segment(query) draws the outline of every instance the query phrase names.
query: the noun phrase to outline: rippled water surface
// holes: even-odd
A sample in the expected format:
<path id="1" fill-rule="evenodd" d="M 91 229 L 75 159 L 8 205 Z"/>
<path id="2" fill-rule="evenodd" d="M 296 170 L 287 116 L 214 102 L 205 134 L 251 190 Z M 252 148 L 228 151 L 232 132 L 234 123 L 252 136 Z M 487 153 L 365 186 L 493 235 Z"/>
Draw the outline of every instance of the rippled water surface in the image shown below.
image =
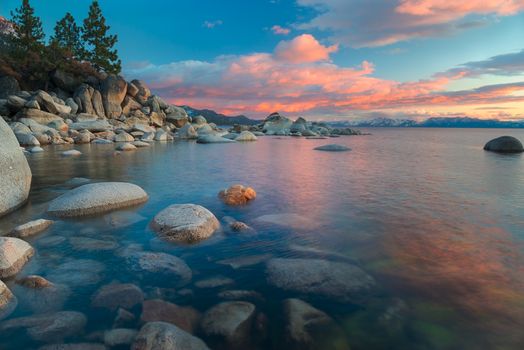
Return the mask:
<path id="1" fill-rule="evenodd" d="M 505 156 L 482 151 L 482 145 L 490 139 L 507 133 L 524 140 L 524 131 L 512 130 L 404 129 L 372 129 L 372 135 L 322 140 L 264 137 L 253 143 L 202 145 L 191 142 L 155 143 L 152 147 L 115 156 L 112 145 L 74 146 L 84 153 L 78 158 L 64 158 L 59 154 L 72 146 L 49 148 L 43 153 L 28 156 L 33 173 L 33 186 L 28 205 L 0 220 L 0 230 L 7 232 L 15 225 L 46 216 L 45 211 L 48 202 L 71 188 L 65 183 L 73 177 L 89 178 L 93 181 L 124 181 L 141 185 L 150 196 L 149 202 L 141 206 L 92 218 L 58 221 L 46 232 L 29 240 L 37 253 L 16 278 L 36 273 L 69 288 L 70 292 L 60 309 L 82 311 L 89 319 L 84 333 L 66 340 L 70 342 L 92 342 L 98 334 L 112 327 L 115 313 L 91 309 L 91 296 L 101 286 L 115 281 L 135 283 L 143 289 L 147 299 L 161 298 L 179 305 L 189 305 L 202 312 L 221 301 L 220 292 L 239 289 L 259 292 L 260 297 L 249 299 L 267 319 L 264 333 L 254 325 L 252 347 L 262 349 L 284 349 L 282 300 L 297 297 L 324 311 L 334 319 L 351 349 L 524 349 L 524 155 Z M 357 265 L 377 280 L 377 287 L 357 301 L 349 303 L 313 295 L 285 292 L 267 284 L 264 261 L 275 257 L 321 259 Z M 158 240 L 148 226 L 152 217 L 162 209 L 174 203 L 193 203 L 205 206 L 220 219 L 228 215 L 253 227 L 256 233 L 231 233 L 226 225 L 209 240 L 195 245 L 178 245 Z M 193 271 L 192 281 L 183 286 L 175 286 L 164 278 L 145 277 L 130 268 L 124 256 L 133 249 L 169 253 L 182 258 Z M 219 190 L 236 183 L 252 186 L 258 193 L 256 200 L 244 207 L 227 207 L 216 197 Z M 20 334 L 0 335 L 1 349 L 36 348 L 41 345 Z M 262 215 L 292 213 L 300 215 L 288 226 L 273 225 L 255 220 Z M 33 314 L 38 308 L 21 292 L 18 307 L 9 318 Z M 233 283 L 215 288 L 199 288 L 194 282 L 217 276 L 231 278 Z M 314 146 L 338 142 L 352 148 L 352 152 L 334 153 L 313 151 Z M 87 248 L 78 243 L 78 237 L 96 238 L 107 242 L 103 250 Z M 235 269 L 221 261 L 253 256 L 256 263 Z M 81 265 L 79 259 L 96 260 L 78 273 L 64 273 L 68 264 Z M 19 289 L 12 280 L 6 282 L 16 296 Z M 197 329 L 194 333 L 214 347 Z M 139 318 L 141 308 L 130 310 Z"/>

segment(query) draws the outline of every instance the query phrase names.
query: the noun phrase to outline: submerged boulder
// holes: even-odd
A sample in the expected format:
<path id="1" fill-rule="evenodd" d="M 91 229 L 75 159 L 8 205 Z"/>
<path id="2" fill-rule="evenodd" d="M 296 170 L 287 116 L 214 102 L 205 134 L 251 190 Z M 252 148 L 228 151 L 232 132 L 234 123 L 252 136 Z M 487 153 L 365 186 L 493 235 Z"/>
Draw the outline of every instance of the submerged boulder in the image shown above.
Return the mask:
<path id="1" fill-rule="evenodd" d="M 17 305 L 17 299 L 4 283 L 0 279 L 0 319 L 6 318 L 13 312 Z"/>
<path id="2" fill-rule="evenodd" d="M 17 226 L 11 231 L 9 235 L 13 237 L 22 238 L 32 236 L 41 232 L 45 230 L 54 223 L 51 220 L 39 219 Z"/>
<path id="3" fill-rule="evenodd" d="M 4 278 L 12 276 L 18 273 L 26 263 L 34 254 L 34 249 L 26 242 L 20 239 L 12 237 L 0 237 L 0 278 Z"/>
<path id="4" fill-rule="evenodd" d="M 144 297 L 142 290 L 138 286 L 128 283 L 124 284 L 114 283 L 101 287 L 93 296 L 91 305 L 95 308 L 104 308 L 115 311 L 120 307 L 127 309 L 131 309 L 133 306 L 143 303 Z"/>
<path id="5" fill-rule="evenodd" d="M 510 136 L 502 136 L 489 141 L 484 147 L 484 150 L 489 151 L 500 153 L 519 153 L 524 152 L 523 144 L 517 138 Z"/>
<path id="6" fill-rule="evenodd" d="M 232 143 L 236 142 L 235 140 L 231 140 L 217 135 L 209 134 L 198 136 L 197 143 L 205 144 L 216 143 Z"/>
<path id="7" fill-rule="evenodd" d="M 374 278 L 369 275 L 357 266 L 339 262 L 334 262 L 318 259 L 294 259 L 276 258 L 268 261 L 266 270 L 268 282 L 272 285 L 281 289 L 292 292 L 310 294 L 335 300 L 341 302 L 353 302 L 358 301 L 373 289 L 376 284 Z"/>
<path id="8" fill-rule="evenodd" d="M 1 216 L 19 207 L 28 197 L 31 184 L 32 175 L 27 160 L 24 155 L 14 134 L 5 121 L 0 116 L 0 209 L 0 216 Z"/>
<path id="9" fill-rule="evenodd" d="M 148 300 L 143 303 L 142 312 L 140 319 L 143 323 L 152 322 L 167 322 L 173 324 L 187 332 L 192 333 L 196 330 L 198 324 L 201 316 L 197 310 L 188 306 L 181 306 L 158 299 Z"/>
<path id="10" fill-rule="evenodd" d="M 127 257 L 127 261 L 130 266 L 131 270 L 143 275 L 145 278 L 152 277 L 159 283 L 163 281 L 171 286 L 182 286 L 190 282 L 192 276 L 192 272 L 188 265 L 181 259 L 175 256 L 166 253 L 144 252 L 139 251 Z"/>
<path id="11" fill-rule="evenodd" d="M 155 216 L 151 224 L 152 228 L 162 237 L 169 240 L 188 243 L 200 241 L 209 237 L 218 229 L 220 225 L 216 217 L 208 210 L 201 206 L 193 204 L 176 204 L 165 209 Z"/>
<path id="12" fill-rule="evenodd" d="M 164 322 L 149 322 L 143 326 L 136 337 L 131 349 L 134 350 L 210 350 L 203 341 L 195 337 L 172 324 Z"/>
<path id="13" fill-rule="evenodd" d="M 335 152 L 341 152 L 348 151 L 352 150 L 348 147 L 343 145 L 335 144 L 329 144 L 325 145 L 314 148 L 314 150 L 322 151 Z"/>
<path id="14" fill-rule="evenodd" d="M 239 185 L 234 185 L 228 188 L 219 192 L 219 198 L 226 204 L 234 206 L 246 204 L 247 202 L 256 198 L 256 193 L 254 189 L 250 187 L 246 187 Z"/>
<path id="15" fill-rule="evenodd" d="M 73 217 L 99 214 L 126 207 L 142 204 L 148 200 L 148 196 L 143 189 L 136 185 L 128 183 L 118 182 L 105 182 L 99 183 L 89 184 L 78 187 L 53 200 L 49 205 L 48 212 L 53 215 L 60 217 Z"/>

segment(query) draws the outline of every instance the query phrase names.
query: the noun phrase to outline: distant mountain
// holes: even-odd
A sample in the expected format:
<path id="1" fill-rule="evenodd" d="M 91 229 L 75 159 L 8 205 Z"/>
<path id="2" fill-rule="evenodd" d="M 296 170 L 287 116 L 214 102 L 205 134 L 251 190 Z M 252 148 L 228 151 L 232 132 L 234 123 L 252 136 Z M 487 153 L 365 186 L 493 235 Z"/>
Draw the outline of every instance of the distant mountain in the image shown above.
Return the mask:
<path id="1" fill-rule="evenodd" d="M 382 118 L 360 121 L 344 121 L 330 122 L 329 124 L 334 127 L 420 127 L 453 128 L 524 128 L 524 120 L 516 121 L 503 121 L 495 119 L 482 119 L 466 117 L 456 117 L 452 118 L 436 117 L 419 122 L 406 119 L 398 119 Z"/>
<path id="2" fill-rule="evenodd" d="M 189 116 L 194 116 L 201 115 L 206 118 L 209 123 L 214 123 L 218 125 L 232 125 L 236 124 L 249 125 L 253 125 L 261 123 L 261 120 L 256 120 L 250 119 L 244 115 L 232 116 L 227 116 L 208 109 L 195 109 L 189 106 L 180 106 L 185 109 Z"/>

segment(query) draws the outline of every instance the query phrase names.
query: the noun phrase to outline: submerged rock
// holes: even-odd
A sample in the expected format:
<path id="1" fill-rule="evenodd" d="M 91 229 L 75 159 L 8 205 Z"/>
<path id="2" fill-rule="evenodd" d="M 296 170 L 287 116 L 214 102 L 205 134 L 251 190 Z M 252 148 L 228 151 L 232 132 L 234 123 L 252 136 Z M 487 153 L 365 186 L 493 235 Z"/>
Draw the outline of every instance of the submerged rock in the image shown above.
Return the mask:
<path id="1" fill-rule="evenodd" d="M 83 155 L 82 154 L 80 151 L 76 150 L 69 150 L 67 151 L 62 152 L 62 155 L 67 157 L 71 157 Z"/>
<path id="2" fill-rule="evenodd" d="M 348 147 L 343 145 L 335 144 L 327 144 L 329 145 L 325 145 L 314 148 L 314 150 L 324 151 L 333 152 L 341 152 L 348 151 L 352 150 Z"/>
<path id="3" fill-rule="evenodd" d="M 282 213 L 280 214 L 270 214 L 261 216 L 255 219 L 255 223 L 262 224 L 268 224 L 280 226 L 287 227 L 299 230 L 315 229 L 320 227 L 320 223 L 313 219 L 306 217 L 300 215 L 295 213 Z"/>
<path id="4" fill-rule="evenodd" d="M 522 144 L 519 140 L 514 137 L 508 136 L 502 136 L 489 141 L 484 147 L 484 150 L 489 151 L 501 153 L 519 153 L 524 152 L 524 149 Z"/>
<path id="5" fill-rule="evenodd" d="M 55 313 L 36 315 L 11 319 L 0 324 L 0 332 L 3 334 L 10 334 L 11 332 L 24 331 L 32 339 L 36 341 L 49 342 L 62 340 L 77 335 L 83 330 L 87 322 L 85 315 L 81 313 L 72 311 L 62 311 Z"/>
<path id="6" fill-rule="evenodd" d="M 25 202 L 28 196 L 31 184 L 32 175 L 27 161 L 14 134 L 5 121 L 0 116 L 0 138 L 1 142 L 0 153 L 0 216 L 1 216 L 15 209 Z"/>
<path id="7" fill-rule="evenodd" d="M 100 274 L 105 268 L 103 264 L 95 260 L 83 259 L 78 259 L 74 260 L 71 260 L 60 265 L 49 272 L 46 277 L 52 281 L 70 286 L 85 286 L 95 284 L 99 282 L 101 278 Z"/>
<path id="8" fill-rule="evenodd" d="M 284 301 L 285 327 L 285 337 L 286 343 L 291 349 L 302 350 L 313 350 L 317 349 L 342 350 L 350 348 L 341 329 L 336 324 L 331 317 L 322 311 L 299 299 L 288 299 Z"/>
<path id="9" fill-rule="evenodd" d="M 56 344 L 46 345 L 39 348 L 37 349 L 40 350 L 107 350 L 106 346 L 104 344 L 92 343 L 70 343 L 64 344 Z"/>
<path id="10" fill-rule="evenodd" d="M 0 320 L 9 316 L 13 312 L 17 305 L 17 299 L 4 283 L 0 279 Z"/>
<path id="11" fill-rule="evenodd" d="M 232 140 L 216 135 L 209 134 L 198 136 L 197 143 L 205 144 L 216 143 L 234 143 L 237 141 L 233 140 Z"/>
<path id="12" fill-rule="evenodd" d="M 115 310 L 121 307 L 126 309 L 130 309 L 136 305 L 141 304 L 144 299 L 144 295 L 141 289 L 136 285 L 128 283 L 124 284 L 114 283 L 102 287 L 93 295 L 91 306 L 95 308 L 105 308 L 111 310 Z"/>
<path id="13" fill-rule="evenodd" d="M 26 263 L 34 254 L 34 249 L 26 242 L 20 239 L 12 237 L 0 237 L 0 278 L 10 277 L 18 273 Z"/>
<path id="14" fill-rule="evenodd" d="M 137 149 L 138 148 L 134 145 L 130 143 L 125 143 L 117 145 L 116 150 L 121 151 L 133 151 Z"/>
<path id="15" fill-rule="evenodd" d="M 116 347 L 130 345 L 133 343 L 138 333 L 138 331 L 134 329 L 120 328 L 116 328 L 118 329 L 114 329 L 104 332 L 104 342 L 107 346 L 112 347 Z"/>
<path id="16" fill-rule="evenodd" d="M 57 285 L 40 276 L 31 275 L 23 278 L 16 281 L 16 285 L 13 287 L 13 291 L 19 296 L 20 304 L 20 309 L 25 310 L 29 310 L 34 313 L 39 313 L 52 312 L 62 310 L 65 303 L 70 294 L 70 289 L 63 285 Z"/>
<path id="17" fill-rule="evenodd" d="M 152 228 L 163 238 L 173 241 L 190 243 L 200 241 L 209 237 L 218 229 L 220 225 L 216 217 L 208 210 L 202 206 L 191 204 L 176 204 L 165 209 L 155 216 L 151 224 Z"/>
<path id="18" fill-rule="evenodd" d="M 255 306 L 251 303 L 240 301 L 235 301 L 231 302 L 224 302 L 214 306 L 204 314 L 201 324 L 202 331 L 207 337 L 214 338 L 226 345 L 228 349 L 244 349 L 249 348 L 249 342 L 252 325 L 255 314 Z"/>
<path id="19" fill-rule="evenodd" d="M 34 235 L 40 233 L 45 230 L 53 224 L 53 221 L 49 220 L 41 219 L 31 221 L 22 225 L 17 226 L 11 231 L 9 235 L 13 237 L 22 238 L 29 237 Z"/>
<path id="20" fill-rule="evenodd" d="M 230 278 L 222 276 L 214 276 L 216 277 L 212 277 L 201 280 L 195 282 L 195 286 L 198 288 L 215 288 L 224 286 L 234 284 L 234 280 Z"/>
<path id="21" fill-rule="evenodd" d="M 233 205 L 233 206 L 246 204 L 247 202 L 256 198 L 256 193 L 254 189 L 250 187 L 245 187 L 242 185 L 237 184 L 232 186 L 227 189 L 220 191 L 219 198 L 225 203 L 229 205 Z"/>
<path id="22" fill-rule="evenodd" d="M 140 320 L 145 323 L 150 322 L 167 322 L 173 324 L 187 332 L 194 333 L 201 317 L 200 313 L 194 308 L 186 306 L 181 306 L 158 299 L 153 300 L 148 300 L 143 303 L 142 314 Z"/>
<path id="23" fill-rule="evenodd" d="M 70 237 L 69 241 L 73 248 L 77 250 L 92 251 L 103 251 L 114 250 L 119 247 L 116 242 L 108 240 L 95 239 L 87 237 Z"/>
<path id="24" fill-rule="evenodd" d="M 357 302 L 373 289 L 376 284 L 373 278 L 357 266 L 343 263 L 317 259 L 290 259 L 276 258 L 268 261 L 266 270 L 268 282 L 274 286 L 287 291 L 299 293 L 311 294 L 332 299 L 341 302 Z"/>
<path id="25" fill-rule="evenodd" d="M 154 276 L 159 281 L 165 281 L 172 286 L 181 286 L 189 283 L 192 277 L 192 272 L 188 265 L 181 259 L 175 256 L 169 254 L 163 253 L 143 252 L 139 251 L 130 255 L 127 259 L 131 269 L 137 272 L 143 273 Z"/>
<path id="26" fill-rule="evenodd" d="M 254 299 L 257 300 L 264 300 L 263 296 L 259 293 L 255 291 L 249 290 L 226 290 L 228 291 L 223 291 L 219 293 L 218 292 L 218 297 L 223 299 L 230 300 Z"/>
<path id="27" fill-rule="evenodd" d="M 99 214 L 118 209 L 144 203 L 148 200 L 148 195 L 138 186 L 133 184 L 120 182 L 104 182 L 84 185 L 74 189 L 66 193 L 52 201 L 49 206 L 48 212 L 53 215 L 60 217 L 73 217 Z"/>
<path id="28" fill-rule="evenodd" d="M 149 322 L 142 327 L 135 340 L 131 348 L 133 350 L 209 350 L 205 343 L 201 340 L 184 331 L 176 326 L 165 322 Z"/>

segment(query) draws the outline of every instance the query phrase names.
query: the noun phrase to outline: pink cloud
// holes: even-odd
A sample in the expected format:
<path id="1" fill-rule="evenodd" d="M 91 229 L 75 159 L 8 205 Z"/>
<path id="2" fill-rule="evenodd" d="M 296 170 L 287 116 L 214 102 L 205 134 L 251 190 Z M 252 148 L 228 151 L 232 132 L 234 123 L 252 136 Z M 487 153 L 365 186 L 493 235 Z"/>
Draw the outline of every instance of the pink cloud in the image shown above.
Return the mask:
<path id="1" fill-rule="evenodd" d="M 420 38 L 447 36 L 469 28 L 485 25 L 495 20 L 488 15 L 503 16 L 514 15 L 524 10 L 524 0 L 477 0 L 461 1 L 439 0 L 370 0 L 364 3 L 358 1 L 336 0 L 297 0 L 299 5 L 317 10 L 317 15 L 307 22 L 298 23 L 297 27 L 304 30 L 319 29 L 330 33 L 332 41 L 353 47 L 371 47 L 389 45 L 397 42 Z"/>
<path id="2" fill-rule="evenodd" d="M 355 67 L 341 67 L 328 60 L 331 49 L 324 47 L 309 35 L 308 44 L 300 43 L 304 36 L 285 42 L 284 52 L 294 52 L 300 59 L 295 60 L 295 55 L 282 57 L 282 51 L 277 50 L 273 53 L 258 53 L 236 56 L 221 56 L 210 62 L 196 61 L 181 61 L 159 66 L 150 65 L 127 70 L 126 75 L 143 79 L 149 82 L 153 90 L 173 103 L 201 108 L 211 108 L 227 114 L 244 114 L 261 117 L 275 111 L 296 115 L 304 115 L 320 117 L 327 115 L 346 115 L 360 111 L 376 111 L 392 109 L 412 109 L 416 107 L 457 106 L 479 106 L 512 102 L 524 103 L 524 83 L 486 86 L 478 89 L 449 92 L 445 91 L 450 82 L 468 76 L 468 66 L 435 75 L 429 79 L 409 82 L 402 82 L 374 77 L 374 64 L 366 61 Z M 308 52 L 305 48 L 310 48 L 313 53 Z"/>
<path id="3" fill-rule="evenodd" d="M 281 35 L 288 35 L 291 31 L 290 29 L 282 27 L 279 25 L 274 25 L 271 29 L 274 34 Z"/>
<path id="4" fill-rule="evenodd" d="M 275 50 L 275 55 L 278 59 L 294 63 L 305 63 L 330 60 L 329 59 L 330 54 L 338 50 L 338 45 L 333 45 L 328 47 L 321 44 L 310 34 L 303 34 L 296 37 L 290 41 L 281 41 L 277 46 Z"/>

